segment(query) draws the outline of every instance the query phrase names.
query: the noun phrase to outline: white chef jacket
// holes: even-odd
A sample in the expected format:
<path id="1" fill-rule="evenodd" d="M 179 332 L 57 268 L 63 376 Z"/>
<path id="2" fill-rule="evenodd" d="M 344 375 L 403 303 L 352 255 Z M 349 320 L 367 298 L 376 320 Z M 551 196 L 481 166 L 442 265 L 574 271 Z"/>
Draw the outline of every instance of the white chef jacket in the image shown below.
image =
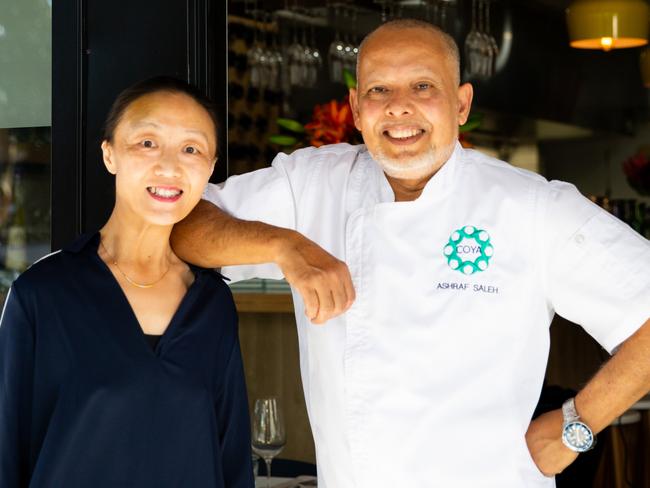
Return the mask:
<path id="1" fill-rule="evenodd" d="M 293 291 L 299 341 L 302 382 L 315 443 L 320 487 L 333 488 L 427 487 L 496 488 L 554 487 L 554 480 L 543 476 L 532 461 L 524 437 L 541 390 L 549 351 L 549 325 L 555 312 L 581 325 L 610 353 L 650 317 L 650 244 L 627 226 L 587 200 L 571 184 L 547 181 L 538 175 L 457 146 L 451 158 L 426 185 L 418 200 L 398 203 L 384 175 L 363 145 L 339 144 L 278 155 L 270 168 L 230 178 L 222 185 L 209 185 L 203 197 L 242 219 L 258 220 L 297 230 L 349 265 L 357 297 L 350 311 L 320 327 L 306 320 L 302 298 Z M 281 278 L 281 271 L 273 264 L 222 269 L 231 279 Z"/>

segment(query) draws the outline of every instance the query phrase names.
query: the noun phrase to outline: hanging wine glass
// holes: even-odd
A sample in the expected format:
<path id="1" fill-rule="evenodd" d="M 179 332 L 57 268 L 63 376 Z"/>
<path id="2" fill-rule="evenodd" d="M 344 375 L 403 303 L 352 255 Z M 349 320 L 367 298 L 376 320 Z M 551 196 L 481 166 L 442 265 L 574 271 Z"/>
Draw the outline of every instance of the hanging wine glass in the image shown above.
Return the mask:
<path id="1" fill-rule="evenodd" d="M 477 23 L 477 8 L 478 0 L 472 0 L 471 28 L 465 40 L 464 47 L 465 47 L 466 71 L 468 78 L 471 78 L 479 74 L 480 70 L 482 55 L 481 47 L 482 45 L 481 37 L 479 34 Z"/>
<path id="2" fill-rule="evenodd" d="M 291 44 L 287 50 L 287 55 L 289 66 L 289 82 L 290 86 L 299 86 L 302 81 L 302 58 L 304 49 L 298 40 L 298 26 L 294 16 L 292 39 L 293 39 Z"/>
<path id="3" fill-rule="evenodd" d="M 485 31 L 487 38 L 487 42 L 491 53 L 490 56 L 489 72 L 488 76 L 493 76 L 495 72 L 495 68 L 496 60 L 499 54 L 499 48 L 495 38 L 490 31 L 490 1 L 488 0 L 486 1 L 485 24 Z"/>
<path id="4" fill-rule="evenodd" d="M 315 32 L 315 27 L 313 23 L 310 27 L 310 34 L 311 56 L 312 56 L 310 66 L 311 67 L 310 74 L 310 86 L 314 86 L 318 80 L 318 76 L 320 69 L 322 65 L 322 57 L 320 52 L 317 46 Z"/>
<path id="5" fill-rule="evenodd" d="M 254 6 L 252 11 L 254 24 L 253 35 L 253 43 L 250 49 L 248 50 L 247 55 L 248 66 L 250 67 L 250 85 L 255 88 L 259 88 L 263 77 L 262 72 L 261 60 L 264 55 L 264 51 L 260 44 L 259 37 L 259 27 L 257 5 L 256 0 L 253 4 Z"/>
<path id="6" fill-rule="evenodd" d="M 374 0 L 374 3 L 380 4 L 381 8 L 381 22 L 383 23 L 387 22 L 388 18 L 388 1 L 390 0 Z"/>
<path id="7" fill-rule="evenodd" d="M 277 47 L 277 37 L 273 32 L 275 24 L 272 13 L 266 13 L 264 26 L 265 30 L 264 43 L 264 55 L 262 59 L 264 70 L 264 80 L 262 80 L 262 85 L 271 92 L 276 92 L 279 90 L 280 78 L 280 72 L 282 60 L 282 56 Z"/>
<path id="8" fill-rule="evenodd" d="M 301 42 L 303 49 L 301 55 L 301 64 L 300 77 L 301 79 L 300 84 L 303 86 L 311 86 L 311 73 L 313 56 L 312 55 L 311 47 L 309 44 L 307 37 L 307 32 L 308 28 L 305 24 L 302 27 L 302 33 Z"/>
<path id="9" fill-rule="evenodd" d="M 343 35 L 343 49 L 340 53 L 342 69 L 350 70 L 350 60 L 353 55 L 353 51 L 354 46 L 350 40 L 348 31 L 346 30 Z M 350 25 L 348 15 L 349 17 L 349 12 L 346 6 L 343 11 L 343 25 Z"/>
<path id="10" fill-rule="evenodd" d="M 335 35 L 334 39 L 330 45 L 328 51 L 328 59 L 330 80 L 334 82 L 339 82 L 343 80 L 341 75 L 342 71 L 341 53 L 344 48 L 338 27 L 339 23 L 339 7 L 337 3 L 334 9 L 334 15 Z"/>

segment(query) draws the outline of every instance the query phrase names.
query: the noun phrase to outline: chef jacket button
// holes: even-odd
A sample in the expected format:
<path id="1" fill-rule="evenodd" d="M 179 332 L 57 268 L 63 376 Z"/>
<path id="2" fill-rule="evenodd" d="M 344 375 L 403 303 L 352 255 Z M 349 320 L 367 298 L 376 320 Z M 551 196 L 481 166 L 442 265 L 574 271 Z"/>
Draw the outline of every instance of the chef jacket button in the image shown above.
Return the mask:
<path id="1" fill-rule="evenodd" d="M 577 234 L 574 239 L 576 243 L 580 245 L 581 244 L 584 242 L 585 238 L 583 234 Z"/>

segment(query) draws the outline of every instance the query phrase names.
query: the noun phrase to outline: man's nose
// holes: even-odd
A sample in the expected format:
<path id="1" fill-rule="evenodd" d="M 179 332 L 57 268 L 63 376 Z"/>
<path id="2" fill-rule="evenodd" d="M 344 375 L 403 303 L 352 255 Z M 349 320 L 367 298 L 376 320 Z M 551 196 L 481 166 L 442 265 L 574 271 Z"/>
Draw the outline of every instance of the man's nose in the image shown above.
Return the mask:
<path id="1" fill-rule="evenodd" d="M 407 115 L 411 115 L 414 113 L 412 103 L 408 94 L 401 90 L 395 90 L 389 100 L 386 106 L 386 115 L 394 117 L 399 117 Z"/>

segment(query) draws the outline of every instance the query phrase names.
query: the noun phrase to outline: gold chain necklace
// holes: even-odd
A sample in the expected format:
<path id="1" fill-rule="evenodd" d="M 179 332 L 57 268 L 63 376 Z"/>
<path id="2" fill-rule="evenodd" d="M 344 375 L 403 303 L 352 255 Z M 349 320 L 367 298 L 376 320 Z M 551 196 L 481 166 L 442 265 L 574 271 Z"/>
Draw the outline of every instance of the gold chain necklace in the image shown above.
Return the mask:
<path id="1" fill-rule="evenodd" d="M 127 281 L 130 284 L 139 288 L 147 289 L 152 287 L 163 279 L 169 271 L 172 265 L 169 265 L 166 271 L 162 274 L 160 278 L 151 283 L 143 284 L 136 282 L 127 276 L 127 275 L 119 266 L 115 258 L 109 253 L 102 240 L 100 238 L 100 244 L 106 253 L 109 258 L 115 266 Z"/>

